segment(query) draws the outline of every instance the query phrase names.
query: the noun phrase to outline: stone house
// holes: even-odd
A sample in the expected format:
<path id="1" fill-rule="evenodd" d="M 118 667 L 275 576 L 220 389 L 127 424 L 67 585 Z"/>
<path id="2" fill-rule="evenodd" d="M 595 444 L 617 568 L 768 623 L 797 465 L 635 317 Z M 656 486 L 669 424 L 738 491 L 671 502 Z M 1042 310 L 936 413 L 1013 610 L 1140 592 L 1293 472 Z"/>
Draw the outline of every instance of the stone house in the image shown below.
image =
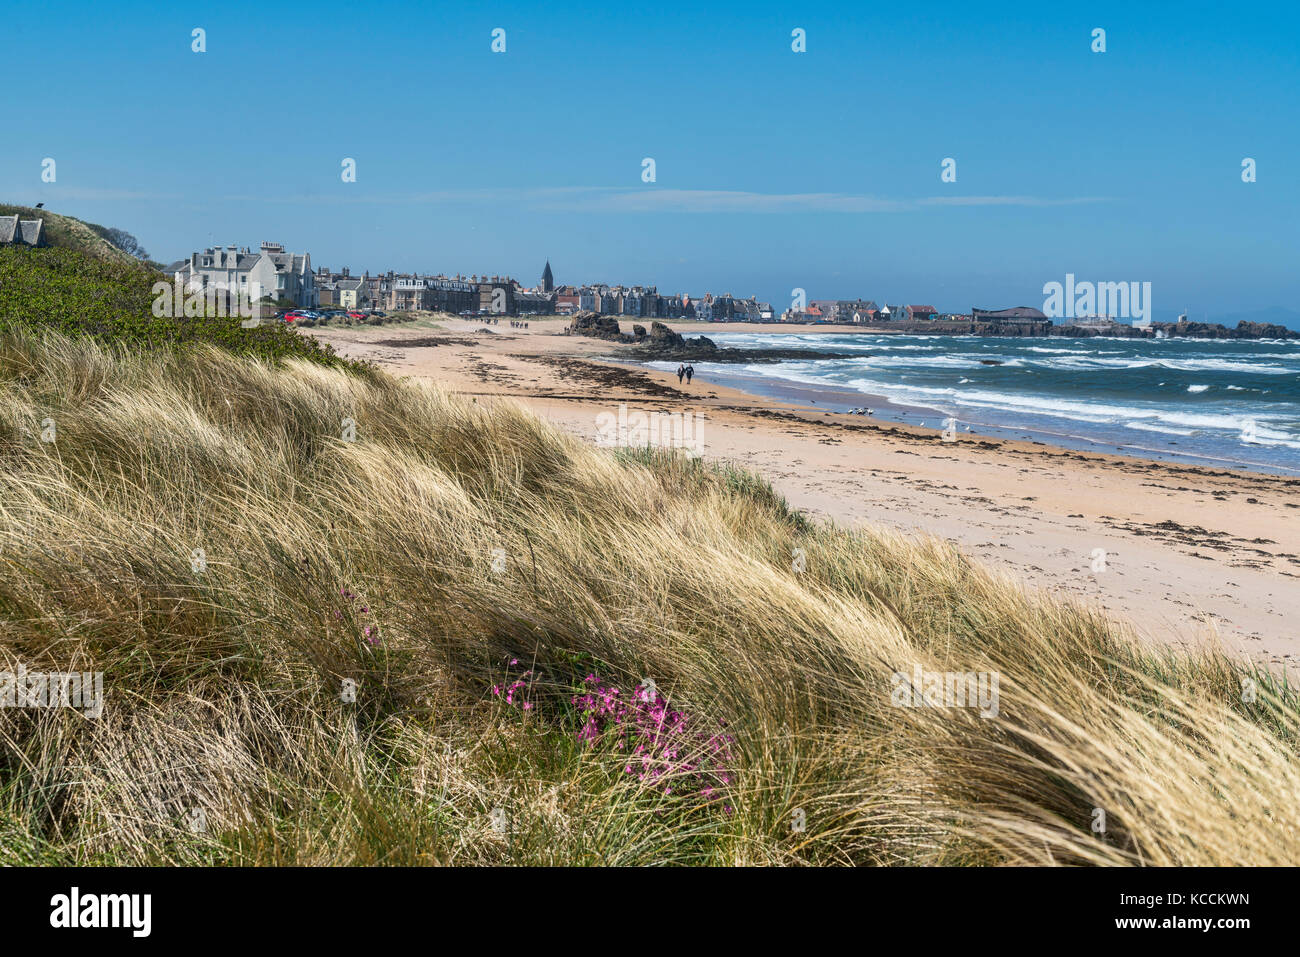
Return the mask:
<path id="1" fill-rule="evenodd" d="M 20 220 L 19 215 L 15 214 L 10 216 L 0 216 L 0 245 L 13 245 L 40 246 L 43 236 L 43 219 L 31 220 Z"/>

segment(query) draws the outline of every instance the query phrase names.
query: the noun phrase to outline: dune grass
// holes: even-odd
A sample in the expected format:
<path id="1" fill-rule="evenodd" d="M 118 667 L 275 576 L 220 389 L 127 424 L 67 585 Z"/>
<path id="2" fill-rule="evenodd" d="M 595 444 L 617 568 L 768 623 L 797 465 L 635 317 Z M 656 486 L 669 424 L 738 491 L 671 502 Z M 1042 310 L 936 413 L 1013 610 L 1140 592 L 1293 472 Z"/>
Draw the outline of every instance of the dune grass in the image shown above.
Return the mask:
<path id="1" fill-rule="evenodd" d="M 420 385 L 294 360 L 274 365 L 208 348 L 130 356 L 100 343 L 14 331 L 0 338 L 0 670 L 103 671 L 106 703 L 98 720 L 70 710 L 0 709 L 0 863 L 157 864 L 1294 864 L 1300 861 L 1296 694 L 1264 673 L 1215 653 L 1152 649 L 1092 610 L 1031 594 L 940 541 L 810 523 L 753 474 L 661 452 L 597 450 L 508 403 L 478 403 Z M 648 681 L 691 723 L 664 775 L 639 774 L 613 734 L 581 737 L 587 714 L 574 702 L 595 676 L 631 697 Z M 892 674 L 923 670 L 996 673 L 1000 697 L 996 717 L 971 708 L 900 707 L 891 700 Z M 685 769 L 710 763 L 716 791 L 703 798 Z M 705 754 L 704 739 L 725 736 L 725 758 Z"/>

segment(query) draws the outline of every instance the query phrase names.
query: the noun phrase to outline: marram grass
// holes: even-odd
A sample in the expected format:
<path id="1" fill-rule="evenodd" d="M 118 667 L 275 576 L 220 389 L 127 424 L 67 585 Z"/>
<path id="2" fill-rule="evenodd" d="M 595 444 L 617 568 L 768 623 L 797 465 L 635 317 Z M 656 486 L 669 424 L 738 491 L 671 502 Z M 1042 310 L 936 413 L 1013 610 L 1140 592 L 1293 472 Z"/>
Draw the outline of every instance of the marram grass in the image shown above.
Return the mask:
<path id="1" fill-rule="evenodd" d="M 134 357 L 88 341 L 11 332 L 0 343 L 0 670 L 103 671 L 106 704 L 98 720 L 67 709 L 0 709 L 0 863 L 255 864 L 1293 864 L 1300 862 L 1298 724 L 1294 691 L 1217 652 L 1151 649 L 1093 610 L 1033 594 L 937 540 L 808 522 L 751 474 L 663 453 L 597 450 L 506 402 L 478 403 L 377 373 L 363 376 L 298 360 L 274 365 L 206 348 Z M 582 741 L 575 697 L 589 674 L 632 692 L 647 678 L 693 723 L 727 733 L 726 791 L 708 802 L 632 772 L 614 744 Z M 971 708 L 902 708 L 891 702 L 891 675 L 915 669 L 997 673 L 1001 698 L 995 718 Z M 491 692 L 526 667 L 528 711 Z"/>

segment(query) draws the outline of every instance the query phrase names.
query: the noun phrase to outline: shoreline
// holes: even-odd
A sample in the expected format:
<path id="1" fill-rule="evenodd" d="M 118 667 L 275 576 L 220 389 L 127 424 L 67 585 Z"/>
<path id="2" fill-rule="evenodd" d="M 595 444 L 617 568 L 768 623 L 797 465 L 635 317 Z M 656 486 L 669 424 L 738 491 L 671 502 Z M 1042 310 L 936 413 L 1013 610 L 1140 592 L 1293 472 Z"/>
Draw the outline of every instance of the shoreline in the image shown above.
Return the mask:
<path id="1" fill-rule="evenodd" d="M 797 510 L 850 527 L 865 522 L 944 538 L 1029 587 L 1085 601 L 1104 613 L 1132 621 L 1140 635 L 1153 642 L 1189 645 L 1213 643 L 1279 669 L 1300 664 L 1300 642 L 1291 623 L 1300 573 L 1300 479 L 1232 468 L 1217 468 L 1062 447 L 1044 442 L 961 432 L 956 442 L 941 442 L 939 428 L 836 412 L 817 402 L 752 394 L 729 384 L 697 377 L 692 387 L 679 386 L 675 375 L 634 363 L 608 361 L 608 343 L 562 335 L 563 322 L 531 322 L 526 330 L 439 317 L 436 326 L 427 321 L 383 326 L 321 327 L 305 330 L 352 358 L 371 359 L 394 374 L 422 379 L 471 397 L 518 402 L 554 425 L 594 443 L 598 416 L 622 405 L 648 412 L 689 412 L 701 417 L 705 459 L 733 462 L 762 474 Z M 1092 573 L 1089 559 L 1100 547 L 1108 557 L 1104 572 Z"/>
<path id="2" fill-rule="evenodd" d="M 884 421 L 941 429 L 946 414 L 941 409 L 898 402 L 885 396 L 832 385 L 800 383 L 796 380 L 711 371 L 695 373 L 698 380 L 714 382 L 752 395 L 800 405 L 808 400 L 836 414 L 845 414 L 848 407 L 868 407 L 876 414 L 871 417 Z M 1095 452 L 1137 460 L 1239 470 L 1291 478 L 1300 477 L 1300 470 L 1288 466 L 1187 452 L 1174 452 L 1151 447 L 1110 442 L 1084 435 L 1077 435 L 1040 428 L 1008 426 L 963 417 L 957 426 L 963 433 L 999 439 L 1039 442 L 1075 451 Z M 624 362 L 621 358 L 610 356 L 603 361 Z"/>

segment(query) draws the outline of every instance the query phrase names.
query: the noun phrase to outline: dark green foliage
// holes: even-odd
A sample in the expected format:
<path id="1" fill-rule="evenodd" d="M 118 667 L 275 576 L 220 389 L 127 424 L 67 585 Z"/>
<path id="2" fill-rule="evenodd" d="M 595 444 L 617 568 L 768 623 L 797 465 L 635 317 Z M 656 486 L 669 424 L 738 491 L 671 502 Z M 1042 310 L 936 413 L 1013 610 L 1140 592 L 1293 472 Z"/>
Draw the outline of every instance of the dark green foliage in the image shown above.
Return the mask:
<path id="1" fill-rule="evenodd" d="M 258 327 L 245 330 L 237 317 L 160 317 L 153 315 L 154 285 L 169 278 L 142 263 L 100 260 L 69 248 L 0 247 L 0 331 L 18 328 L 44 329 L 70 335 L 88 335 L 129 348 L 150 349 L 210 343 L 240 354 L 272 360 L 293 356 L 340 367 L 349 364 L 327 347 L 270 317 Z"/>

